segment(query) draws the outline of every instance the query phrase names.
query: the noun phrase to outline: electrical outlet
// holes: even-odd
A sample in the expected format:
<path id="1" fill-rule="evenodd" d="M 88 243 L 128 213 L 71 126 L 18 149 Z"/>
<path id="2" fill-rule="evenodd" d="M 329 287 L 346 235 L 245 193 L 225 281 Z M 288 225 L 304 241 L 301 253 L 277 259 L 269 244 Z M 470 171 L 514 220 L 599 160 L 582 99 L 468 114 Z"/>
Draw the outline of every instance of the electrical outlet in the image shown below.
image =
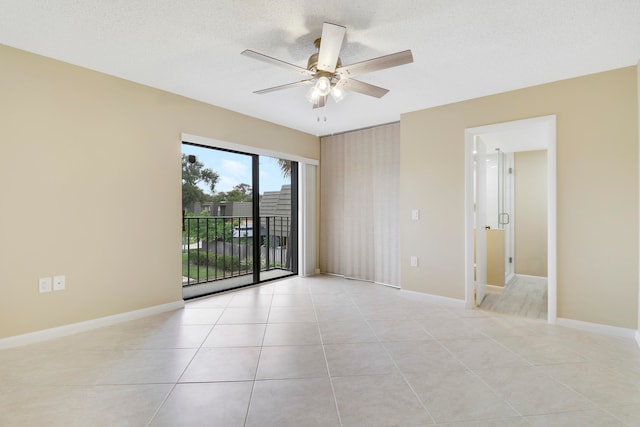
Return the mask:
<path id="1" fill-rule="evenodd" d="M 66 285 L 65 286 L 66 279 L 64 275 L 60 275 L 58 276 L 54 276 L 53 281 L 53 290 L 55 291 L 64 290 Z"/>
<path id="2" fill-rule="evenodd" d="M 410 266 L 413 267 L 418 267 L 418 257 L 416 256 L 411 256 L 410 259 Z"/>
<path id="3" fill-rule="evenodd" d="M 39 278 L 39 292 L 42 293 L 47 292 L 51 292 L 52 290 L 52 281 L 51 277 L 47 277 L 43 278 Z"/>

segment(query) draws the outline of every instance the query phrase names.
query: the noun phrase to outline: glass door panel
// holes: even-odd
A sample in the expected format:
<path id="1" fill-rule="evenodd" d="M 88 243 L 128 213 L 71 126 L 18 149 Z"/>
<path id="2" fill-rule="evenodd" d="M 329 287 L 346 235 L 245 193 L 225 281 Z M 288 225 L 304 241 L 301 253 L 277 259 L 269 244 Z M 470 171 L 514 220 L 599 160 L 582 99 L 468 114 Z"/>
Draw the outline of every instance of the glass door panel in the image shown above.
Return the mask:
<path id="1" fill-rule="evenodd" d="M 261 254 L 260 281 L 288 276 L 297 273 L 297 162 L 265 156 L 259 156 L 259 169 L 260 207 L 259 211 L 260 223 L 260 242 Z"/>
<path id="2" fill-rule="evenodd" d="M 182 272 L 183 298 L 187 299 L 257 283 L 263 281 L 297 274 L 297 211 L 297 179 L 298 163 L 292 161 L 201 146 L 189 143 L 182 143 Z"/>
<path id="3" fill-rule="evenodd" d="M 498 196 L 498 228 L 504 231 L 504 254 L 505 284 L 508 284 L 511 279 L 514 275 L 514 265 L 513 261 L 514 247 L 513 231 L 514 193 L 514 182 L 513 178 L 514 158 L 514 153 L 498 151 L 497 156 L 498 184 L 497 192 Z"/>
<path id="4" fill-rule="evenodd" d="M 183 296 L 186 299 L 247 285 L 254 283 L 253 182 L 253 156 L 249 155 L 183 143 L 182 148 L 182 198 L 183 220 L 182 256 Z"/>

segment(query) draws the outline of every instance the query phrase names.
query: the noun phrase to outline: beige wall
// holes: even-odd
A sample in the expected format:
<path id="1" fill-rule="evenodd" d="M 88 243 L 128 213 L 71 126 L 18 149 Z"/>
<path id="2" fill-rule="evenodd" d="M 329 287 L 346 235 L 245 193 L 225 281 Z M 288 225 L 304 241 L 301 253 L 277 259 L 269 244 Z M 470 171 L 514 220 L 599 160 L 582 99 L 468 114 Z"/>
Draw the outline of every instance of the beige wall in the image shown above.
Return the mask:
<path id="1" fill-rule="evenodd" d="M 515 252 L 514 257 L 516 274 L 547 277 L 547 154 L 546 150 L 514 152 L 514 202 L 515 206 L 514 219 L 514 228 Z"/>
<path id="2" fill-rule="evenodd" d="M 0 228 L 0 338 L 181 300 L 180 223 L 181 195 L 180 138 L 182 132 L 283 152 L 314 159 L 320 158 L 318 138 L 219 108 L 77 67 L 6 47 L 0 46 L 0 199 L 2 209 Z M 67 290 L 38 294 L 38 277 L 66 274 Z"/>
<path id="3" fill-rule="evenodd" d="M 638 322 L 638 101 L 636 66 L 624 68 L 405 114 L 401 118 L 401 195 L 400 199 L 402 280 L 403 288 L 459 299 L 464 299 L 464 129 L 473 127 L 553 114 L 557 114 L 557 149 L 558 317 L 635 329 Z M 420 257 L 419 268 L 408 267 L 408 260 L 411 255 Z M 410 221 L 412 208 L 421 209 L 421 220 Z"/>

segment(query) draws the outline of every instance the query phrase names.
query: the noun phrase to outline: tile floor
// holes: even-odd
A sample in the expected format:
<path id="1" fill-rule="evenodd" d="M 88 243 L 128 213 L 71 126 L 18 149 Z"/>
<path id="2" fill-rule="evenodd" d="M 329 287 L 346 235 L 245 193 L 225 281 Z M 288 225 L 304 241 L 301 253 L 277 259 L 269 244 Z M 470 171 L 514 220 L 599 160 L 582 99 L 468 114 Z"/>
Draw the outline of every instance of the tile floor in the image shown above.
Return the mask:
<path id="1" fill-rule="evenodd" d="M 547 289 L 547 278 L 543 277 L 525 276 L 517 275 L 515 280 L 503 287 L 495 286 L 487 286 L 486 296 L 480 305 L 480 309 L 511 315 L 541 319 L 547 319 L 547 306 L 548 302 Z"/>
<path id="2" fill-rule="evenodd" d="M 0 426 L 323 426 L 640 426 L 640 350 L 634 341 L 593 334 L 546 324 L 542 321 L 438 305 L 424 295 L 328 276 L 293 278 L 189 302 L 184 309 L 29 346 L 0 351 Z"/>

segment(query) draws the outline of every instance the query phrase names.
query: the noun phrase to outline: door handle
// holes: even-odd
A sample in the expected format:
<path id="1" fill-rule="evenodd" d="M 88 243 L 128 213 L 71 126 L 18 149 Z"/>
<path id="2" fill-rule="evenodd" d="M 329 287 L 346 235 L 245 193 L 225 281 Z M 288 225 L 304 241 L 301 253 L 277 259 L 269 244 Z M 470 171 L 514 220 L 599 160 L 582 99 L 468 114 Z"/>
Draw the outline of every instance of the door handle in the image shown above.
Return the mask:
<path id="1" fill-rule="evenodd" d="M 510 217 L 508 213 L 500 213 L 499 216 L 499 223 L 502 225 L 506 225 L 510 223 Z"/>

